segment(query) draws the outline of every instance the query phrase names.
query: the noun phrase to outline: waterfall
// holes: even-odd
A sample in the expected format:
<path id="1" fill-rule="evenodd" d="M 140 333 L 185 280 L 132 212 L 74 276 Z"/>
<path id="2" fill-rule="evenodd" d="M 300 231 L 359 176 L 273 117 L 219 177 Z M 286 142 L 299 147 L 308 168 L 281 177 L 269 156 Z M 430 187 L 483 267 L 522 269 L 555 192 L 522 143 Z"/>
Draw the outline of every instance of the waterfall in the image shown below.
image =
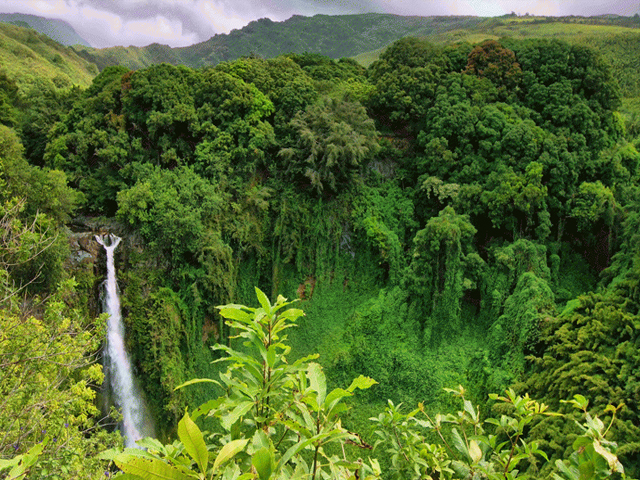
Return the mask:
<path id="1" fill-rule="evenodd" d="M 127 447 L 136 447 L 135 442 L 143 437 L 153 435 L 149 417 L 140 390 L 136 384 L 130 359 L 125 347 L 124 338 L 124 327 L 121 316 L 120 300 L 116 278 L 114 260 L 114 251 L 120 242 L 120 238 L 110 233 L 107 242 L 104 236 L 96 236 L 96 241 L 105 248 L 107 257 L 107 278 L 104 283 L 103 310 L 109 314 L 107 325 L 107 339 L 105 363 L 107 376 L 110 380 L 111 391 L 115 405 L 121 409 L 123 419 L 120 428 Z"/>

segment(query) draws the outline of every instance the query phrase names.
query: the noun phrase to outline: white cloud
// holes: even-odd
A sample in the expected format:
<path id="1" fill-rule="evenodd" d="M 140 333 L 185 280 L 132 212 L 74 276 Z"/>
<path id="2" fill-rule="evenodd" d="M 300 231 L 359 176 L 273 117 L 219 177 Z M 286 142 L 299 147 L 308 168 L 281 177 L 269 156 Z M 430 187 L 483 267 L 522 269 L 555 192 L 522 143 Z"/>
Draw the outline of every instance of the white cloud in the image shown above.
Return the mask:
<path id="1" fill-rule="evenodd" d="M 201 0 L 196 3 L 195 8 L 197 12 L 203 16 L 212 27 L 213 33 L 227 33 L 231 30 L 241 28 L 251 21 L 254 18 L 241 16 L 227 8 L 223 3 L 209 0 Z"/>
<path id="2" fill-rule="evenodd" d="M 84 21 L 99 24 L 102 28 L 106 27 L 108 31 L 114 36 L 120 35 L 123 25 L 122 17 L 112 13 L 90 7 L 84 7 L 77 11 L 75 15 Z"/>
<path id="3" fill-rule="evenodd" d="M 124 26 L 125 37 L 133 44 L 140 45 L 147 45 L 154 42 L 173 45 L 171 46 L 187 46 L 193 44 L 196 40 L 196 34 L 184 34 L 182 22 L 168 19 L 163 16 L 157 16 L 150 19 L 127 21 Z"/>

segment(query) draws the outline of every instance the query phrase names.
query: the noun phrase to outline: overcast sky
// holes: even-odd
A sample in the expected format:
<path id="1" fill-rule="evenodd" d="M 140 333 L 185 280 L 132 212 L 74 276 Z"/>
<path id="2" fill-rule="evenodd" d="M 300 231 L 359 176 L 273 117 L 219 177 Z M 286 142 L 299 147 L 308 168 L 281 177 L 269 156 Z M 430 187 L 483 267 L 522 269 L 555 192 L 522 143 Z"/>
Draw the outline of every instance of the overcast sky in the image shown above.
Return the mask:
<path id="1" fill-rule="evenodd" d="M 0 0 L 0 13 L 24 13 L 65 20 L 86 40 L 93 46 L 99 48 L 117 45 L 127 46 L 132 45 L 143 46 L 156 42 L 176 47 L 185 46 L 204 41 L 218 33 L 227 33 L 233 29 L 241 28 L 252 20 L 267 17 L 275 21 L 283 21 L 295 14 L 310 16 L 317 14 L 343 14 L 377 12 L 404 15 L 460 15 L 497 16 L 510 13 L 558 16 L 563 15 L 578 15 L 587 16 L 605 14 L 633 15 L 640 12 L 640 0 L 456 0 L 452 1 L 420 0 L 172 0 Z"/>

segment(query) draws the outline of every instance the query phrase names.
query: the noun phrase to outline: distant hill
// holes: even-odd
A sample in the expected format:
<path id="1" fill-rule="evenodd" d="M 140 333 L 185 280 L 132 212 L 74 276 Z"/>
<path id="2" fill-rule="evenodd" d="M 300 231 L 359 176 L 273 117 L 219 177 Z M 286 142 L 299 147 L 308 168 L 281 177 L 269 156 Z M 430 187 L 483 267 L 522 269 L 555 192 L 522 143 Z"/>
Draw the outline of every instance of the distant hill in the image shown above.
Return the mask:
<path id="1" fill-rule="evenodd" d="M 32 28 L 38 32 L 46 35 L 57 42 L 65 46 L 80 45 L 91 47 L 88 42 L 78 35 L 71 25 L 64 21 L 56 19 L 49 19 L 33 15 L 13 13 L 15 14 L 0 14 L 0 22 L 12 23 L 19 26 Z"/>
<path id="2" fill-rule="evenodd" d="M 211 65 L 245 56 L 254 55 L 270 58 L 289 52 L 300 53 L 306 52 L 323 54 L 332 58 L 351 57 L 367 51 L 383 47 L 400 38 L 407 36 L 429 36 L 455 29 L 473 28 L 485 19 L 477 17 L 407 17 L 385 14 L 337 15 L 336 16 L 318 15 L 312 17 L 294 16 L 284 22 L 274 22 L 268 19 L 253 21 L 243 28 L 229 33 L 217 35 L 206 41 L 189 47 L 176 48 L 155 44 L 145 47 L 120 47 L 101 49 L 80 49 L 79 53 L 102 68 L 111 65 L 121 64 L 133 69 L 142 68 L 154 63 L 164 62 L 195 67 Z"/>
<path id="3" fill-rule="evenodd" d="M 88 86 L 99 71 L 95 65 L 82 58 L 70 47 L 63 46 L 45 35 L 39 33 L 31 28 L 27 28 L 7 23 L 0 23 L 0 70 L 16 81 L 21 90 L 27 91 L 31 88 L 40 88 L 43 82 L 51 81 L 57 88 L 66 88 L 73 85 Z"/>

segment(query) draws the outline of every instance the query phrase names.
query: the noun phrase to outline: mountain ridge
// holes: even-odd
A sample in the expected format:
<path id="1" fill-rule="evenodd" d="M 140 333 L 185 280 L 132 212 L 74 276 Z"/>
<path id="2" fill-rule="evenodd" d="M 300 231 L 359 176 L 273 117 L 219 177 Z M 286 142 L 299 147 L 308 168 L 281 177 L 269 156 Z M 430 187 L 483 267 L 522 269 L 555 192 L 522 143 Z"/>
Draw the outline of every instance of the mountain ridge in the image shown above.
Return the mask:
<path id="1" fill-rule="evenodd" d="M 64 20 L 54 19 L 50 19 L 34 15 L 17 13 L 5 14 L 0 13 L 0 22 L 10 23 L 16 25 L 24 27 L 26 25 L 40 33 L 48 36 L 52 39 L 64 46 L 80 45 L 91 47 L 90 43 L 80 36 L 70 24 Z"/>
<path id="2" fill-rule="evenodd" d="M 570 35 L 574 34 L 575 26 L 586 29 L 607 26 L 635 32 L 639 32 L 640 20 L 637 16 L 625 17 L 614 15 L 590 17 L 569 16 L 565 17 L 543 17 L 508 15 L 499 17 L 449 16 L 402 16 L 390 14 L 369 13 L 335 16 L 320 14 L 310 17 L 295 15 L 286 20 L 278 22 L 265 18 L 252 21 L 243 28 L 233 30 L 227 34 L 218 34 L 205 41 L 186 47 L 172 47 L 155 43 L 144 47 L 112 47 L 101 49 L 75 47 L 79 55 L 98 66 L 100 70 L 108 66 L 123 65 L 133 70 L 164 62 L 176 65 L 180 64 L 196 68 L 252 55 L 269 58 L 288 53 L 318 53 L 332 58 L 355 57 L 382 49 L 396 40 L 408 36 L 428 37 L 436 43 L 452 43 L 459 40 L 453 32 L 461 32 L 458 37 L 468 37 L 472 32 L 479 38 L 471 37 L 471 41 L 480 41 L 484 38 L 511 34 L 513 30 L 532 28 L 538 29 L 542 26 L 556 24 L 566 25 Z M 500 28 L 500 34 L 491 35 Z M 553 32 L 562 37 L 562 32 Z"/>
<path id="3" fill-rule="evenodd" d="M 266 18 L 253 21 L 241 29 L 236 29 L 227 34 L 218 34 L 205 41 L 186 47 L 172 48 L 166 45 L 154 44 L 144 47 L 111 47 L 104 49 L 80 48 L 78 53 L 97 65 L 100 69 L 119 64 L 135 69 L 143 68 L 162 61 L 173 64 L 182 64 L 192 67 L 211 65 L 245 56 L 257 55 L 268 59 L 286 53 L 319 53 L 333 58 L 350 57 L 385 46 L 400 38 L 407 36 L 425 36 L 457 28 L 470 28 L 484 21 L 484 17 L 456 16 L 407 17 L 389 14 L 367 13 L 369 14 L 338 15 L 334 16 L 320 14 L 310 17 L 295 15 L 282 22 L 276 22 Z"/>

